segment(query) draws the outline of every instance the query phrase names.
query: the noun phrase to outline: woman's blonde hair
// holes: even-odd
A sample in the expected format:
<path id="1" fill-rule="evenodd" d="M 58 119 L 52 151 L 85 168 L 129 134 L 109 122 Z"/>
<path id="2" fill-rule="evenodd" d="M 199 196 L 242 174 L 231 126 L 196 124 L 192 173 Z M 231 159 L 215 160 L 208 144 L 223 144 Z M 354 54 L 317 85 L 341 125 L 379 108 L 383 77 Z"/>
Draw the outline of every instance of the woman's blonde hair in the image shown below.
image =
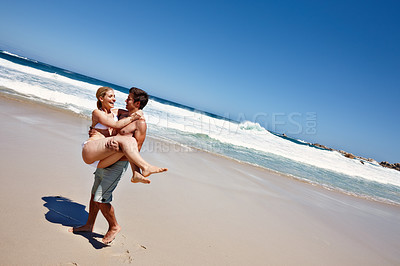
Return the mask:
<path id="1" fill-rule="evenodd" d="M 98 98 L 97 104 L 97 108 L 101 110 L 102 108 L 102 104 L 99 98 L 102 97 L 104 97 L 106 93 L 110 90 L 112 90 L 112 88 L 108 87 L 101 87 L 97 90 L 96 95 L 97 100 Z"/>

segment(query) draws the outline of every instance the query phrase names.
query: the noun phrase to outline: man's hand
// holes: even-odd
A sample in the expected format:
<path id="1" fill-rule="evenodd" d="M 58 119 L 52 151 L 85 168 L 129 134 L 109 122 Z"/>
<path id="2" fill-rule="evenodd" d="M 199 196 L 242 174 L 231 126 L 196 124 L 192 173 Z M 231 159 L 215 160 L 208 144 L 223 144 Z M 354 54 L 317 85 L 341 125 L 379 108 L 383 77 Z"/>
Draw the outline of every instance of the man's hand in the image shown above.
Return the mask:
<path id="1" fill-rule="evenodd" d="M 119 151 L 119 143 L 116 141 L 115 141 L 113 137 L 111 139 L 110 137 L 106 143 L 106 148 L 110 149 L 114 151 Z"/>

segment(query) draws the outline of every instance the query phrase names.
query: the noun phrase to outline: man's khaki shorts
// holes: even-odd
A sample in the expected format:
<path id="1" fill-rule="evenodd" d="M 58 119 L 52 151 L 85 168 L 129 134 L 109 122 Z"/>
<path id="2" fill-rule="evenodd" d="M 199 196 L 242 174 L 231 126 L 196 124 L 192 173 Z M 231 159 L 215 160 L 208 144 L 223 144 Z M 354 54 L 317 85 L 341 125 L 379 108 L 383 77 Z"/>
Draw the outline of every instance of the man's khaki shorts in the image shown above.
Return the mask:
<path id="1" fill-rule="evenodd" d="M 95 175 L 94 182 L 91 193 L 94 195 L 94 201 L 101 203 L 110 203 L 112 200 L 112 194 L 121 178 L 127 169 L 129 162 L 127 161 L 119 161 L 108 167 L 104 168 L 97 168 L 93 175 Z"/>

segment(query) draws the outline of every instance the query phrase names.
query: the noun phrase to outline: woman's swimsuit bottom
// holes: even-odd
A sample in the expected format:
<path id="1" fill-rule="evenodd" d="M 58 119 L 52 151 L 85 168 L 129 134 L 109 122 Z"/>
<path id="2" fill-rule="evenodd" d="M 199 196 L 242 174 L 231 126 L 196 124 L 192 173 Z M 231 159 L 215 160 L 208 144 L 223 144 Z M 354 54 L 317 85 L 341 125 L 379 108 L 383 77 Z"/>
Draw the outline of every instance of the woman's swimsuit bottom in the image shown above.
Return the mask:
<path id="1" fill-rule="evenodd" d="M 94 127 L 94 129 L 98 129 L 105 130 L 110 128 L 100 123 L 97 123 Z M 95 168 L 97 168 L 97 166 L 99 162 L 100 161 L 96 161 L 93 163 L 89 165 L 92 166 Z M 114 112 L 112 112 L 114 120 L 114 121 L 118 121 L 118 119 L 117 115 L 114 114 Z M 88 140 L 82 143 L 82 148 L 83 148 L 85 144 L 89 142 L 91 140 Z"/>

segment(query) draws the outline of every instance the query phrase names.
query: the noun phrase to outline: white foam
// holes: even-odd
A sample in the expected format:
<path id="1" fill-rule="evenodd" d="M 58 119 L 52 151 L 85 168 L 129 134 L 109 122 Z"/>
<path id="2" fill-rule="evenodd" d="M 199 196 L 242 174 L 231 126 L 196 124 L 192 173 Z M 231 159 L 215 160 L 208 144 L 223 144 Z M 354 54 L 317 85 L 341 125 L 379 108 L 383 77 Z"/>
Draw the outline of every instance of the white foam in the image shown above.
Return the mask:
<path id="1" fill-rule="evenodd" d="M 17 92 L 21 94 L 34 96 L 53 102 L 61 104 L 69 104 L 73 103 L 74 104 L 82 107 L 86 109 L 95 109 L 95 104 L 93 107 L 93 101 L 86 99 L 81 98 L 77 96 L 67 94 L 37 86 L 24 83 L 25 82 L 6 80 L 0 77 L 0 84 L 5 87 L 10 88 Z"/>
<path id="2" fill-rule="evenodd" d="M 45 78 L 59 82 L 63 82 L 78 87 L 80 87 L 91 90 L 94 92 L 100 87 L 100 85 L 92 84 L 76 80 L 59 75 L 55 73 L 52 73 L 44 71 L 30 67 L 14 63 L 4 59 L 0 58 L 0 66 L 2 66 L 6 68 L 16 70 L 22 73 L 24 73 L 37 76 L 43 78 Z"/>
<path id="3" fill-rule="evenodd" d="M 21 94 L 34 96 L 38 98 L 67 106 L 71 104 L 75 105 L 75 107 L 66 107 L 76 112 L 96 109 L 96 101 L 95 93 L 101 85 L 93 84 L 72 79 L 55 73 L 51 73 L 30 67 L 17 64 L 0 58 L 0 68 L 3 67 L 3 71 L 0 72 L 0 85 L 11 89 Z M 118 108 L 124 108 L 124 101 L 126 98 L 126 94 L 118 91 L 115 91 L 117 101 L 116 106 Z"/>
<path id="4" fill-rule="evenodd" d="M 24 57 L 17 55 L 7 51 L 0 51 L 5 54 L 6 54 L 19 58 L 27 60 L 33 62 L 37 63 L 37 61 Z"/>
<path id="5" fill-rule="evenodd" d="M 274 154 L 305 164 L 310 165 L 348 175 L 382 183 L 400 186 L 400 172 L 392 169 L 384 168 L 376 163 L 365 162 L 361 164 L 359 160 L 346 158 L 338 152 L 319 149 L 305 145 L 300 145 L 272 134 L 258 124 L 246 120 L 240 124 L 225 120 L 211 117 L 201 112 L 196 112 L 150 100 L 145 110 L 145 116 L 148 123 L 161 128 L 168 128 L 194 134 L 204 134 L 221 142 Z M 49 101 L 65 105 L 74 111 L 86 113 L 96 108 L 95 92 L 100 85 L 83 82 L 52 73 L 21 65 L 0 58 L 0 85 L 12 89 L 21 94 L 30 95 Z M 117 101 L 115 107 L 124 109 L 127 94 L 115 90 Z"/>
<path id="6" fill-rule="evenodd" d="M 307 145 L 300 145 L 270 133 L 258 124 L 248 121 L 238 124 L 228 121 L 211 117 L 201 113 L 196 113 L 176 107 L 166 105 L 156 102 L 152 102 L 146 111 L 151 117 L 150 121 L 159 126 L 171 128 L 191 133 L 196 133 L 205 134 L 221 142 L 236 145 L 278 155 L 305 164 L 310 165 L 355 177 L 359 177 L 384 184 L 391 184 L 396 186 L 400 186 L 400 172 L 392 169 L 384 168 L 376 163 L 365 162 L 362 164 L 360 160 L 347 158 L 338 152 L 318 149 Z"/>

